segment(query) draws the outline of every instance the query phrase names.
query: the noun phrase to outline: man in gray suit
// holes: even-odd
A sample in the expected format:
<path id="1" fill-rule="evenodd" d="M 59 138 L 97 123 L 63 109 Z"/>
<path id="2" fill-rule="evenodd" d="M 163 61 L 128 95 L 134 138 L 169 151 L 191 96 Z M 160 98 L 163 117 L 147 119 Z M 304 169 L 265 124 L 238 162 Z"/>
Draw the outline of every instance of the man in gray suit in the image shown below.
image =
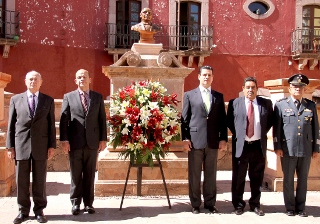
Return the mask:
<path id="1" fill-rule="evenodd" d="M 189 196 L 191 203 L 193 214 L 199 214 L 201 202 L 201 172 L 203 166 L 204 175 L 203 186 L 204 208 L 209 210 L 209 212 L 214 213 L 218 212 L 215 206 L 217 193 L 216 184 L 217 159 L 218 149 L 225 149 L 227 140 L 227 129 L 225 108 L 224 99 L 222 94 L 211 89 L 211 85 L 213 80 L 213 69 L 209 66 L 202 66 L 199 70 L 198 78 L 200 83 L 199 87 L 185 93 L 184 95 L 182 117 L 182 138 L 184 142 L 184 146 L 188 153 L 188 169 L 189 191 Z"/>
<path id="2" fill-rule="evenodd" d="M 80 212 L 80 205 L 83 198 L 84 210 L 91 214 L 95 213 L 95 209 L 92 205 L 94 200 L 94 184 L 97 156 L 99 152 L 105 149 L 107 136 L 106 135 L 106 117 L 104 103 L 102 95 L 89 89 L 91 79 L 89 76 L 89 72 L 83 69 L 81 69 L 76 72 L 75 82 L 78 87 L 78 89 L 64 95 L 61 112 L 60 125 L 60 140 L 64 151 L 69 154 L 69 158 L 71 177 L 70 199 L 72 204 L 72 214 L 77 216 Z"/>
<path id="3" fill-rule="evenodd" d="M 307 182 L 311 159 L 317 157 L 319 152 L 319 130 L 317 110 L 314 102 L 303 97 L 305 86 L 309 84 L 308 78 L 302 74 L 296 74 L 287 79 L 290 85 L 289 90 L 290 96 L 279 100 L 275 105 L 275 120 L 273 129 L 274 145 L 275 153 L 280 156 L 283 174 L 283 189 L 284 201 L 286 209 L 286 214 L 289 216 L 293 216 L 297 214 L 302 217 L 307 217 L 307 213 L 305 211 L 305 207 L 307 188 Z M 296 197 L 294 194 L 294 176 L 296 172 L 297 178 Z"/>
<path id="4" fill-rule="evenodd" d="M 248 168 L 249 166 L 249 173 L 251 193 L 251 197 L 249 200 L 250 210 L 261 216 L 265 215 L 263 211 L 260 207 L 260 201 L 261 193 L 260 188 L 262 184 L 264 174 L 267 143 L 267 133 L 270 129 L 272 127 L 273 109 L 271 100 L 265 99 L 261 97 L 257 97 L 258 88 L 256 79 L 252 77 L 248 77 L 244 79 L 243 88 L 244 97 L 240 97 L 230 101 L 228 106 L 227 115 L 228 126 L 232 134 L 232 202 L 235 209 L 235 214 L 239 215 L 243 214 L 246 203 L 243 199 L 245 180 Z"/>
<path id="5" fill-rule="evenodd" d="M 14 219 L 13 223 L 21 223 L 27 219 L 29 215 L 31 205 L 29 188 L 30 184 L 30 173 L 32 169 L 32 192 L 34 205 L 33 209 L 37 222 L 44 223 L 48 221 L 43 213 L 43 209 L 47 207 L 46 188 L 47 160 L 52 158 L 54 154 L 54 149 L 56 146 L 56 136 L 54 112 L 54 100 L 49 96 L 39 92 L 42 81 L 41 75 L 37 71 L 32 71 L 26 74 L 25 81 L 27 88 L 26 92 L 13 96 L 10 101 L 8 127 L 7 134 L 6 147 L 8 150 L 8 157 L 16 161 L 17 200 L 19 208 L 19 215 Z"/>

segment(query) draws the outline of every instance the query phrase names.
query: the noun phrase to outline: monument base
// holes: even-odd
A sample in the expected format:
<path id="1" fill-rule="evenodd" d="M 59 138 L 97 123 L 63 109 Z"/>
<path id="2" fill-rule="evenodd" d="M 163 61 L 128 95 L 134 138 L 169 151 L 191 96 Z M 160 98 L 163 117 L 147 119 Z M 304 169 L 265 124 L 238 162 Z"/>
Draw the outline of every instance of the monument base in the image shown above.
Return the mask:
<path id="1" fill-rule="evenodd" d="M 163 45 L 161 44 L 156 44 L 138 43 L 134 43 L 131 49 L 132 51 L 137 52 L 141 55 L 157 55 L 157 57 L 162 49 Z"/>
<path id="2" fill-rule="evenodd" d="M 7 149 L 6 149 L 3 147 L 1 147 L 0 150 L 0 162 L 1 160 L 0 169 L 0 197 L 8 196 L 10 193 L 16 189 L 16 182 L 15 177 L 16 179 L 15 170 L 15 164 L 14 160 L 10 160 L 7 155 Z"/>

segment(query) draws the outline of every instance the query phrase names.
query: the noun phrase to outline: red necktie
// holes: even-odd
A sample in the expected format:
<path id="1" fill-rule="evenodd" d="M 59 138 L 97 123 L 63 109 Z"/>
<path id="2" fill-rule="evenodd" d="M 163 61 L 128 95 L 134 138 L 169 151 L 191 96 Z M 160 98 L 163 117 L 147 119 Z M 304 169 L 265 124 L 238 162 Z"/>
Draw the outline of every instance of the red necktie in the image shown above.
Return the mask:
<path id="1" fill-rule="evenodd" d="M 248 138 L 251 138 L 254 134 L 254 108 L 252 102 L 253 101 L 249 101 L 247 116 L 247 123 L 246 136 L 247 134 Z"/>
<path id="2" fill-rule="evenodd" d="M 82 93 L 80 94 L 81 98 L 80 96 L 82 105 L 83 106 L 84 114 L 87 115 L 88 107 L 88 105 L 87 100 L 85 94 L 86 96 L 86 93 Z"/>

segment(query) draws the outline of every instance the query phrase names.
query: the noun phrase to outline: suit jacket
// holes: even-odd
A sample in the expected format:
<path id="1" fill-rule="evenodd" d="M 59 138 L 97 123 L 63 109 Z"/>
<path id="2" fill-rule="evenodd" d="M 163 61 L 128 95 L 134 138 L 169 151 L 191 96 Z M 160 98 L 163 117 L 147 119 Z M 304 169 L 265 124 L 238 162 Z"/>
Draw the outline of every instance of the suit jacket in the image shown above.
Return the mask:
<path id="1" fill-rule="evenodd" d="M 90 90 L 89 95 L 90 103 L 87 115 L 84 114 L 83 108 L 81 102 L 79 91 L 75 90 L 64 95 L 62 107 L 61 111 L 60 126 L 60 141 L 69 141 L 70 149 L 79 149 L 85 147 L 87 144 L 89 148 L 94 149 L 98 149 L 99 141 L 107 141 L 106 130 L 106 117 L 104 103 L 102 95 L 96 92 Z"/>
<path id="2" fill-rule="evenodd" d="M 191 141 L 193 148 L 198 149 L 204 148 L 207 146 L 214 149 L 218 149 L 219 141 L 223 140 L 227 141 L 228 137 L 227 134 L 227 130 L 226 115 L 223 95 L 221 93 L 211 90 L 211 97 L 212 101 L 209 113 L 207 111 L 203 102 L 200 90 L 199 87 L 185 93 L 184 96 L 182 116 L 182 140 L 188 139 Z"/>
<path id="3" fill-rule="evenodd" d="M 314 102 L 304 98 L 302 100 L 299 110 L 298 110 L 293 101 L 291 97 L 287 97 L 276 102 L 274 110 L 275 110 L 273 133 L 274 141 L 274 149 L 282 149 L 285 156 L 291 156 L 301 157 L 306 156 L 311 156 L 313 152 L 319 152 L 319 147 L 318 143 L 319 135 L 319 128 L 317 111 L 316 106 Z"/>
<path id="4" fill-rule="evenodd" d="M 233 152 L 235 149 L 234 156 L 238 158 L 242 155 L 246 135 L 247 119 L 247 114 L 245 102 L 245 97 L 240 97 L 229 101 L 227 113 L 228 128 L 229 128 L 232 134 L 232 138 Z M 256 97 L 259 110 L 260 117 L 261 133 L 261 146 L 264 157 L 266 156 L 267 142 L 267 134 L 272 126 L 273 122 L 273 108 L 271 100 L 266 99 L 261 97 Z"/>
<path id="5" fill-rule="evenodd" d="M 46 160 L 47 156 L 48 148 L 56 148 L 56 135 L 54 111 L 54 100 L 49 96 L 39 92 L 38 101 L 34 117 L 31 117 L 29 108 L 27 92 L 19 94 L 12 97 L 10 101 L 8 125 L 6 145 L 7 148 L 15 148 L 16 160 L 29 160 L 31 153 L 34 160 Z"/>

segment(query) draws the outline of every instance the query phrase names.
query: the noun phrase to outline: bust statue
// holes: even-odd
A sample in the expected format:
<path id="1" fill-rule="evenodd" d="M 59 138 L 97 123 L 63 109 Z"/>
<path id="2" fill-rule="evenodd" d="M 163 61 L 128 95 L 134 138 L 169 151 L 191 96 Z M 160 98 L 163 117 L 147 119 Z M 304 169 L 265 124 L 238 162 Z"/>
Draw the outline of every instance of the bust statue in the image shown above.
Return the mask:
<path id="1" fill-rule="evenodd" d="M 140 13 L 141 22 L 137 24 L 132 26 L 131 29 L 140 33 L 140 39 L 139 43 L 154 43 L 154 41 L 153 37 L 154 33 L 161 31 L 161 28 L 151 23 L 152 16 L 152 12 L 150 8 L 143 8 L 141 12 Z"/>

